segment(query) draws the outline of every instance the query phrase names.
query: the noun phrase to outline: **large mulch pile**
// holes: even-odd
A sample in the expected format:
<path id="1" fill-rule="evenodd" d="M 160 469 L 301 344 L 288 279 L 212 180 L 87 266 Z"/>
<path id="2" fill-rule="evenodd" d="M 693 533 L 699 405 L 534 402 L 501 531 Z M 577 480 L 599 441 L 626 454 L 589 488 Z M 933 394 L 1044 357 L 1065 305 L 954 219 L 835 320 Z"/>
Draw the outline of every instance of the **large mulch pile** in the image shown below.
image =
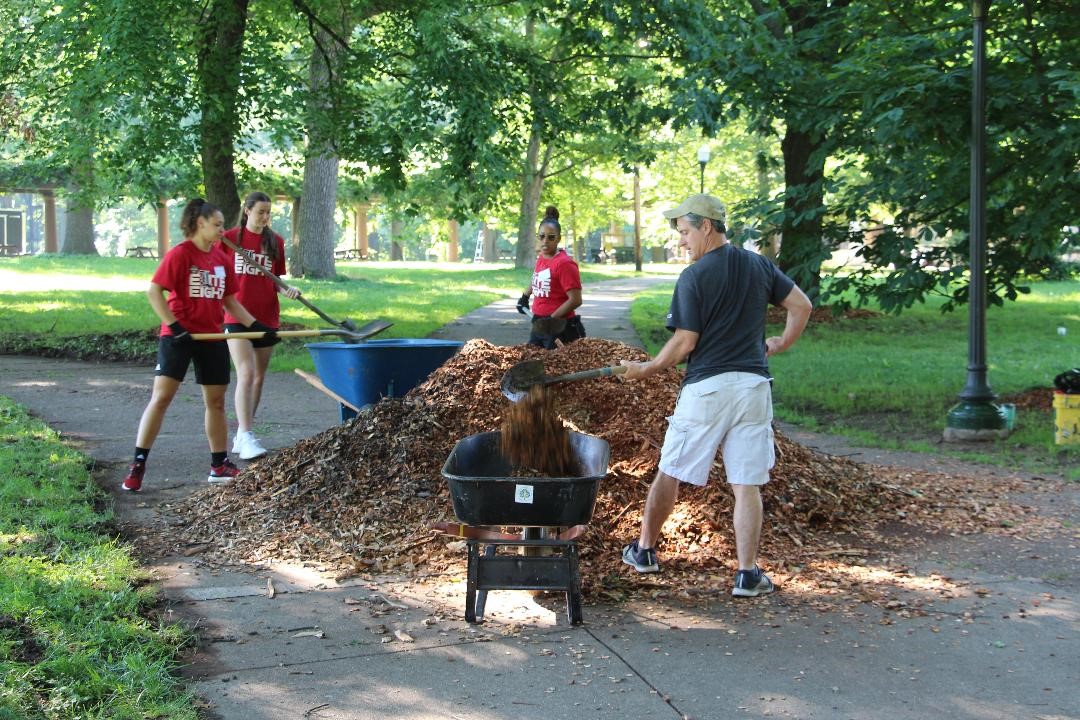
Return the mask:
<path id="1" fill-rule="evenodd" d="M 550 352 L 524 346 L 500 347 L 476 339 L 404 398 L 384 400 L 352 419 L 249 466 L 232 485 L 199 492 L 175 506 L 182 543 L 204 545 L 208 558 L 236 562 L 314 561 L 344 577 L 365 573 L 409 573 L 419 577 L 462 572 L 465 556 L 459 545 L 429 530 L 432 523 L 455 520 L 441 467 L 457 439 L 498 428 L 510 405 L 499 385 L 508 368 L 524 359 L 543 358 L 549 377 L 645 357 L 643 351 L 612 341 L 588 339 Z M 945 477 L 935 473 L 887 470 L 812 451 L 776 433 L 777 462 L 764 494 L 766 516 L 761 562 L 783 582 L 850 591 L 859 579 L 837 570 L 885 550 L 892 540 L 874 528 L 899 521 L 937 533 L 1016 532 L 1038 522 L 1006 498 L 1010 492 L 1024 490 L 1019 481 Z M 636 536 L 645 495 L 655 471 L 667 422 L 679 390 L 681 372 L 674 369 L 637 383 L 608 378 L 552 386 L 560 415 L 571 428 L 605 439 L 611 447 L 610 473 L 602 480 L 589 532 L 580 540 L 584 592 L 618 598 L 637 588 L 667 588 L 681 597 L 729 592 L 735 557 L 731 523 L 732 499 L 718 458 L 710 484 L 704 489 L 684 487 L 659 547 L 663 573 L 641 578 L 620 562 L 620 547 Z"/>

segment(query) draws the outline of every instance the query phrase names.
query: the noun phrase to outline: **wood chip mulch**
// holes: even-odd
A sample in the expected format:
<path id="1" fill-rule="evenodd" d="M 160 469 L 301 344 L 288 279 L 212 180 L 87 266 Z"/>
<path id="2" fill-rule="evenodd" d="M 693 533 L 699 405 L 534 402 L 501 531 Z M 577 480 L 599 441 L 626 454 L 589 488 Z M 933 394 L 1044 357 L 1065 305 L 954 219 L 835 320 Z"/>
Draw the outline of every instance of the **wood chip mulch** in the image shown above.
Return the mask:
<path id="1" fill-rule="evenodd" d="M 1014 404 L 1018 409 L 1043 411 L 1049 413 L 1053 411 L 1054 388 L 1049 387 L 1045 388 L 1033 388 L 1020 392 L 1004 395 L 999 398 L 999 402 Z"/>
<path id="2" fill-rule="evenodd" d="M 404 573 L 420 578 L 464 574 L 464 553 L 459 544 L 429 530 L 434 522 L 455 520 L 441 467 L 457 439 L 498 428 L 511 403 L 500 392 L 501 378 L 512 365 L 526 359 L 543 358 L 548 376 L 615 364 L 621 359 L 645 359 L 644 351 L 612 341 L 590 338 L 550 352 L 526 346 L 500 347 L 475 339 L 404 398 L 382 400 L 353 419 L 250 465 L 230 487 L 205 489 L 173 505 L 180 545 L 204 547 L 207 560 L 243 563 L 302 561 L 317 563 L 344 578 L 359 574 Z M 862 464 L 813 451 L 776 432 L 776 466 L 763 493 L 766 518 L 762 541 L 762 563 L 779 582 L 883 605 L 893 602 L 881 588 L 905 585 L 895 577 L 883 583 L 880 572 L 896 539 L 881 529 L 895 523 L 937 534 L 993 533 L 1029 536 L 1060 529 L 1060 520 L 1040 516 L 1009 496 L 1032 491 L 1024 479 L 967 477 Z M 610 471 L 601 484 L 589 530 L 580 542 L 583 588 L 587 596 L 617 599 L 644 592 L 687 599 L 729 593 L 735 555 L 731 523 L 732 500 L 719 457 L 707 488 L 684 487 L 658 547 L 663 573 L 643 578 L 621 563 L 620 548 L 636 536 L 645 495 L 656 469 L 667 420 L 678 394 L 682 372 L 673 369 L 638 383 L 606 378 L 552 386 L 559 411 L 569 427 L 605 439 L 611 447 Z"/>

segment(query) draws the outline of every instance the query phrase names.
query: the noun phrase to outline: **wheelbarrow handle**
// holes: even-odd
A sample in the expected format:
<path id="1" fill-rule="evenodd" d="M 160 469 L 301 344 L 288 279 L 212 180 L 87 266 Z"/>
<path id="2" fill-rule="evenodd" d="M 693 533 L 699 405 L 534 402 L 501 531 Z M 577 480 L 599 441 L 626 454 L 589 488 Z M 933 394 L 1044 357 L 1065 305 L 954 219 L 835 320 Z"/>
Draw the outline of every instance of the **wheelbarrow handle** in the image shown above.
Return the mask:
<path id="1" fill-rule="evenodd" d="M 545 379 L 543 385 L 558 383 L 621 375 L 627 371 L 629 366 L 619 365 L 581 371 Z"/>

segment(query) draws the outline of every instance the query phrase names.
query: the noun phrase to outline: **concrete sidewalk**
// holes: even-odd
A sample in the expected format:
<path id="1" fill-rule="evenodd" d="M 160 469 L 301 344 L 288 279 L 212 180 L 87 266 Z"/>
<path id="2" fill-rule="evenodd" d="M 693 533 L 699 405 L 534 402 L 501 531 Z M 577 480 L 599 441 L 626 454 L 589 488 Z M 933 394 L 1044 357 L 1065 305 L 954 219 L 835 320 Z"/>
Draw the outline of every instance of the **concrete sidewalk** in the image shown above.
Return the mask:
<path id="1" fill-rule="evenodd" d="M 567 625 L 563 600 L 508 591 L 491 592 L 483 625 L 465 624 L 463 577 L 384 577 L 336 582 L 316 565 L 254 567 L 235 572 L 205 563 L 193 547 L 151 564 L 171 614 L 197 626 L 203 645 L 187 671 L 209 717 L 243 720 L 298 718 L 547 719 L 812 718 L 907 720 L 941 717 L 981 720 L 1080 718 L 1080 649 L 1076 528 L 1061 537 L 1021 540 L 993 536 L 941 537 L 927 556 L 916 556 L 900 545 L 889 550 L 908 561 L 911 597 L 923 601 L 918 613 L 851 603 L 823 611 L 793 590 L 746 602 L 719 596 L 703 607 L 688 608 L 661 594 L 647 602 L 585 605 L 583 626 Z M 105 466 L 102 475 L 115 488 L 129 458 L 138 418 L 150 395 L 151 369 L 0 355 L 0 392 L 24 405 Z M 171 525 L 170 501 L 206 487 L 207 456 L 198 387 L 185 382 L 149 460 L 145 491 L 136 496 L 114 492 L 118 518 L 131 542 Z M 269 377 L 260 414 L 260 434 L 271 448 L 288 446 L 338 423 L 337 405 L 290 373 Z M 590 336 L 609 337 L 630 327 L 626 311 L 636 280 L 588 285 L 584 321 Z M 521 343 L 528 333 L 510 298 L 468 316 L 437 335 L 461 339 L 482 336 L 496 342 Z M 1062 510 L 1076 518 L 1080 492 L 1054 499 Z M 950 577 L 951 591 L 940 593 L 941 575 Z M 627 583 L 648 583 L 627 568 Z M 832 452 L 858 453 L 833 441 Z M 812 446 L 816 439 L 807 433 L 797 439 Z"/>
<path id="2" fill-rule="evenodd" d="M 637 347 L 643 347 L 630 321 L 629 307 L 634 295 L 642 290 L 664 282 L 673 283 L 676 277 L 672 275 L 660 276 L 644 276 L 591 283 L 583 287 L 583 303 L 577 312 L 581 317 L 587 336 L 614 340 Z M 429 336 L 433 338 L 465 341 L 481 337 L 497 345 L 517 345 L 528 341 L 530 325 L 528 317 L 516 312 L 517 297 L 502 300 L 480 308 L 448 324 Z"/>

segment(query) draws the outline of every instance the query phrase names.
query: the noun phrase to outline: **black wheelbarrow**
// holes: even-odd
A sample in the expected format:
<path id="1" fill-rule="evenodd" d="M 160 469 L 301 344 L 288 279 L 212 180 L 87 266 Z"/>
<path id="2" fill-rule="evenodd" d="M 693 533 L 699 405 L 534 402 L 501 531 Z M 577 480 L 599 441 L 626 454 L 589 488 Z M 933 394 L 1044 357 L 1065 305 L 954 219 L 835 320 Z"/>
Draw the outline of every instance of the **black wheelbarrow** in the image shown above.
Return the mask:
<path id="1" fill-rule="evenodd" d="M 495 431 L 470 436 L 458 441 L 443 466 L 442 473 L 448 482 L 455 515 L 470 530 L 459 533 L 466 538 L 469 553 L 465 620 L 472 623 L 482 622 L 487 591 L 498 589 L 561 591 L 566 593 L 568 621 L 572 624 L 582 623 L 580 580 L 576 539 L 590 520 L 601 479 L 607 474 L 610 451 L 607 441 L 585 434 L 570 431 L 570 444 L 579 469 L 575 477 L 513 477 L 511 464 L 500 452 L 501 432 Z M 524 528 L 520 538 L 483 529 L 492 526 L 511 526 Z M 524 554 L 498 554 L 499 548 L 524 549 Z M 556 528 L 571 528 L 560 533 Z M 487 545 L 481 553 L 480 544 Z"/>

